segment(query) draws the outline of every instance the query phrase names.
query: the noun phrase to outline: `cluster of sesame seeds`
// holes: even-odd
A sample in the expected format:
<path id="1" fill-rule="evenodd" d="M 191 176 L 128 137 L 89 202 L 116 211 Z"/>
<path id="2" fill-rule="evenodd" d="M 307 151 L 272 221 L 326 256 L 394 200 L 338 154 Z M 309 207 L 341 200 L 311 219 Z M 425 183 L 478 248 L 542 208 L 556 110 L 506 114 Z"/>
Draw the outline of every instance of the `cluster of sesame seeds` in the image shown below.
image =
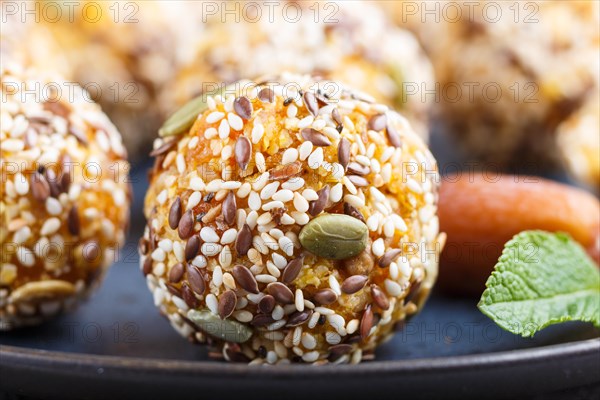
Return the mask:
<path id="1" fill-rule="evenodd" d="M 146 202 L 147 228 L 140 244 L 142 268 L 157 305 L 179 332 L 201 342 L 220 343 L 189 321 L 187 314 L 191 309 L 207 309 L 224 320 L 238 321 L 253 332 L 249 342 L 220 344 L 225 359 L 266 363 L 301 361 L 309 363 L 338 362 L 357 362 L 391 331 L 393 323 L 416 310 L 416 304 L 404 299 L 420 284 L 429 290 L 437 267 L 435 257 L 422 258 L 420 253 L 406 254 L 408 245 L 430 249 L 439 240 L 435 207 L 437 184 L 435 162 L 422 142 L 399 115 L 383 106 L 336 84 L 337 93 L 315 90 L 311 77 L 281 76 L 278 84 L 255 85 L 243 94 L 208 96 L 206 112 L 201 113 L 191 131 L 177 138 L 158 139 L 155 146 L 157 157 Z M 303 249 L 298 238 L 299 231 L 316 216 L 331 212 L 347 214 L 362 221 L 369 228 L 370 246 L 359 256 L 338 263 L 317 257 Z M 392 178 L 402 173 L 400 166 L 409 161 L 416 169 L 406 180 Z M 299 90 L 283 90 L 289 81 L 297 84 Z"/>
<path id="2" fill-rule="evenodd" d="M 124 241 L 124 228 L 128 219 L 128 189 L 124 179 L 126 172 L 125 154 L 118 132 L 96 105 L 85 100 L 81 92 L 74 91 L 74 102 L 60 97 L 45 99 L 40 91 L 46 85 L 60 85 L 61 80 L 40 79 L 36 73 L 13 65 L 3 65 L 1 73 L 2 94 L 0 166 L 2 173 L 0 208 L 1 220 L 0 241 L 3 251 L 0 274 L 0 286 L 3 290 L 0 300 L 0 329 L 9 329 L 16 326 L 37 323 L 55 314 L 84 295 L 92 281 L 89 276 L 101 276 L 100 271 L 108 266 L 114 252 Z M 119 169 L 121 182 L 107 173 L 110 168 Z M 92 176 L 89 164 L 95 168 Z"/>

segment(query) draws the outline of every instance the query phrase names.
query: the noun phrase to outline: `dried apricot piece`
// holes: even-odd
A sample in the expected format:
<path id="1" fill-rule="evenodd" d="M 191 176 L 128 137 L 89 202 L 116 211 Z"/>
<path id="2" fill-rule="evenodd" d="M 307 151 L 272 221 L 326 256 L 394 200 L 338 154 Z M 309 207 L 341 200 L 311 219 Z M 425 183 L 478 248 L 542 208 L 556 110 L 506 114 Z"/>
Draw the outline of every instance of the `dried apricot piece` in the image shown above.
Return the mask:
<path id="1" fill-rule="evenodd" d="M 439 204 L 440 231 L 446 232 L 448 236 L 445 248 L 441 256 L 439 284 L 444 291 L 459 294 L 480 294 L 506 242 L 522 230 L 538 229 L 554 232 L 561 231 L 568 233 L 584 247 L 597 263 L 600 243 L 600 204 L 594 196 L 577 188 L 535 177 L 489 174 L 477 172 L 447 176 L 441 186 Z"/>

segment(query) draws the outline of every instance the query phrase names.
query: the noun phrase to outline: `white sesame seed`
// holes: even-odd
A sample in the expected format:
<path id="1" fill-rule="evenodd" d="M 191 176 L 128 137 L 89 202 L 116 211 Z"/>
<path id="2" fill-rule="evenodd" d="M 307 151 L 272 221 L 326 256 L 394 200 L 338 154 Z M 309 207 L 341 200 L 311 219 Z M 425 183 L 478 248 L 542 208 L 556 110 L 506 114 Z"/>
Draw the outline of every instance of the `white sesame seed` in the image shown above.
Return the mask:
<path id="1" fill-rule="evenodd" d="M 210 127 L 204 131 L 204 135 L 205 139 L 210 140 L 214 138 L 218 135 L 218 132 L 216 128 L 212 127 Z"/>
<path id="2" fill-rule="evenodd" d="M 308 158 L 308 164 L 309 168 L 314 169 L 316 169 L 320 167 L 323 162 L 323 150 L 321 147 L 317 147 L 311 154 Z"/>
<path id="3" fill-rule="evenodd" d="M 198 191 L 196 191 L 192 193 L 188 199 L 186 210 L 189 210 L 197 206 L 200 202 L 202 198 L 202 194 Z"/>
<path id="4" fill-rule="evenodd" d="M 185 251 L 184 247 L 181 242 L 177 241 L 173 242 L 173 252 L 178 262 L 184 262 L 185 260 Z"/>
<path id="5" fill-rule="evenodd" d="M 312 128 L 316 130 L 320 131 L 325 127 L 327 123 L 324 119 L 320 118 L 316 118 L 312 124 Z"/>
<path id="6" fill-rule="evenodd" d="M 284 208 L 284 206 L 283 202 L 279 201 L 272 201 L 267 203 L 262 206 L 262 210 L 267 211 L 279 208 Z"/>
<path id="7" fill-rule="evenodd" d="M 224 108 L 226 112 L 230 112 L 233 111 L 233 104 L 235 100 L 235 98 L 233 95 L 229 95 L 224 102 Z"/>
<path id="8" fill-rule="evenodd" d="M 344 168 L 340 165 L 342 164 L 336 163 L 335 162 L 331 164 L 331 173 L 333 178 L 339 181 L 343 178 L 345 173 Z"/>
<path id="9" fill-rule="evenodd" d="M 221 252 L 222 248 L 222 246 L 216 243 L 203 243 L 201 247 L 201 253 L 208 257 L 215 256 Z"/>
<path id="10" fill-rule="evenodd" d="M 286 189 L 282 189 L 284 190 L 280 190 L 273 195 L 272 199 L 277 201 L 284 202 L 284 203 L 290 201 L 294 198 L 294 192 L 291 192 L 293 191 Z"/>
<path id="11" fill-rule="evenodd" d="M 220 287 L 223 282 L 223 272 L 221 267 L 220 266 L 216 266 L 213 271 L 212 277 L 212 281 L 213 283 L 216 287 Z"/>
<path id="12" fill-rule="evenodd" d="M 301 342 L 304 348 L 310 350 L 314 349 L 317 345 L 317 342 L 313 335 L 307 332 L 304 332 L 301 338 Z"/>
<path id="13" fill-rule="evenodd" d="M 248 205 L 251 210 L 255 210 L 255 211 L 260 209 L 262 204 L 260 197 L 257 192 L 252 191 L 249 195 L 248 200 Z"/>
<path id="14" fill-rule="evenodd" d="M 253 264 L 260 265 L 263 263 L 261 254 L 255 249 L 254 248 L 250 248 L 248 252 L 248 258 Z"/>
<path id="15" fill-rule="evenodd" d="M 192 137 L 188 143 L 188 149 L 195 149 L 197 145 L 198 147 L 198 141 L 199 143 L 200 139 L 198 136 L 194 136 L 193 139 Z"/>
<path id="16" fill-rule="evenodd" d="M 23 246 L 19 246 L 16 253 L 19 263 L 26 267 L 30 267 L 34 266 L 35 262 L 35 254 L 29 249 Z"/>
<path id="17" fill-rule="evenodd" d="M 341 296 L 341 288 L 339 283 L 335 276 L 331 275 L 330 275 L 328 279 L 329 285 L 332 290 L 339 296 Z"/>
<path id="18" fill-rule="evenodd" d="M 267 353 L 266 360 L 268 364 L 274 364 L 277 362 L 278 358 L 277 354 L 273 351 L 268 351 Z"/>
<path id="19" fill-rule="evenodd" d="M 298 225 L 305 225 L 309 222 L 310 218 L 305 212 L 291 211 L 291 216 Z"/>
<path id="20" fill-rule="evenodd" d="M 357 196 L 348 194 L 344 196 L 344 201 L 356 208 L 359 209 L 365 206 L 364 200 Z"/>
<path id="21" fill-rule="evenodd" d="M 237 181 L 226 181 L 221 184 L 221 189 L 230 190 L 236 190 L 240 188 L 242 184 L 241 182 Z"/>
<path id="22" fill-rule="evenodd" d="M 401 295 L 403 291 L 401 286 L 397 283 L 389 279 L 385 279 L 384 284 L 385 288 L 388 294 L 394 297 L 397 297 Z"/>
<path id="23" fill-rule="evenodd" d="M 367 156 L 363 155 L 357 155 L 356 157 L 356 161 L 361 164 L 368 167 L 370 166 L 370 160 Z"/>
<path id="24" fill-rule="evenodd" d="M 380 257 L 385 253 L 385 246 L 384 242 L 382 238 L 378 238 L 380 239 L 375 240 L 372 245 L 372 251 L 375 256 Z"/>
<path id="25" fill-rule="evenodd" d="M 261 232 L 261 237 L 263 240 L 268 249 L 275 251 L 279 249 L 279 247 L 278 242 L 267 233 L 263 232 L 262 234 Z"/>
<path id="26" fill-rule="evenodd" d="M 242 118 L 235 114 L 230 112 L 227 117 L 228 117 L 228 120 L 230 127 L 236 131 L 241 131 L 243 128 L 244 124 Z"/>
<path id="27" fill-rule="evenodd" d="M 260 196 L 261 199 L 270 199 L 276 192 L 278 188 L 280 183 L 276 181 L 266 185 L 261 191 Z"/>
<path id="28" fill-rule="evenodd" d="M 166 253 L 165 252 L 161 247 L 157 248 L 152 252 L 151 256 L 154 261 L 161 262 L 165 261 L 166 257 Z"/>
<path id="29" fill-rule="evenodd" d="M 385 195 L 375 187 L 371 186 L 369 189 L 370 194 L 376 201 L 381 202 L 385 202 L 387 201 Z"/>
<path id="30" fill-rule="evenodd" d="M 383 230 L 385 236 L 388 237 L 393 237 L 395 232 L 395 228 L 393 222 L 394 221 L 388 220 L 389 221 L 385 222 Z"/>
<path id="31" fill-rule="evenodd" d="M 355 186 L 346 175 L 342 178 L 342 182 L 347 189 L 352 195 L 356 195 L 358 192 L 358 191 Z"/>
<path id="32" fill-rule="evenodd" d="M 307 200 L 301 195 L 297 192 L 296 192 L 292 194 L 294 199 L 293 203 L 296 210 L 296 211 L 300 212 L 304 212 L 308 211 L 309 207 L 309 204 Z"/>
<path id="33" fill-rule="evenodd" d="M 320 313 L 315 311 L 310 318 L 307 324 L 308 328 L 312 329 L 315 327 L 319 320 L 321 315 Z"/>
<path id="34" fill-rule="evenodd" d="M 341 336 L 337 333 L 329 331 L 327 331 L 325 335 L 327 343 L 331 345 L 335 345 L 340 343 L 341 341 Z"/>
<path id="35" fill-rule="evenodd" d="M 267 183 L 269 178 L 269 172 L 265 172 L 261 174 L 261 175 L 252 185 L 253 190 L 257 191 L 261 191 Z"/>
<path id="36" fill-rule="evenodd" d="M 25 144 L 23 140 L 12 138 L 8 138 L 10 139 L 4 139 L 2 142 L 2 150 L 8 152 L 12 152 L 14 153 L 19 152 L 23 150 L 25 146 Z"/>
<path id="37" fill-rule="evenodd" d="M 256 211 L 253 210 L 247 215 L 246 220 L 246 224 L 251 228 L 249 229 L 253 229 L 255 228 L 257 223 L 258 215 Z"/>
<path id="38" fill-rule="evenodd" d="M 393 147 L 389 146 L 391 147 L 386 147 L 379 159 L 380 162 L 383 163 L 387 162 L 392 156 L 394 153 L 394 147 Z"/>
<path id="39" fill-rule="evenodd" d="M 301 161 L 303 161 L 307 159 L 310 155 L 313 149 L 313 143 L 309 141 L 304 141 L 299 148 L 299 157 Z"/>
<path id="40" fill-rule="evenodd" d="M 225 161 L 229 159 L 232 155 L 233 154 L 233 150 L 232 146 L 228 145 L 227 145 L 225 146 L 224 146 L 221 152 L 221 159 Z"/>
<path id="41" fill-rule="evenodd" d="M 255 120 L 253 128 L 251 134 L 251 139 L 253 144 L 257 144 L 262 138 L 264 134 L 265 130 L 263 125 Z"/>
<path id="42" fill-rule="evenodd" d="M 258 274 L 260 275 L 256 275 L 255 278 L 258 281 L 256 282 L 265 283 L 270 283 L 275 282 L 278 280 L 274 276 L 266 274 Z"/>
<path id="43" fill-rule="evenodd" d="M 319 352 L 315 350 L 315 351 L 308 352 L 303 355 L 302 356 L 302 360 L 305 362 L 314 362 L 318 360 L 319 356 Z"/>
<path id="44" fill-rule="evenodd" d="M 343 186 L 340 182 L 331 188 L 330 196 L 331 202 L 335 203 L 339 202 L 342 198 L 343 194 Z"/>
<path id="45" fill-rule="evenodd" d="M 347 323 L 346 328 L 347 333 L 350 335 L 356 332 L 359 327 L 360 323 L 361 322 L 357 319 L 352 319 Z"/>
<path id="46" fill-rule="evenodd" d="M 298 109 L 294 104 L 290 104 L 292 105 L 288 106 L 286 114 L 288 118 L 295 118 L 297 114 Z"/>
<path id="47" fill-rule="evenodd" d="M 211 181 L 206 185 L 205 190 L 208 192 L 217 192 L 222 189 L 223 180 L 219 179 L 215 179 Z"/>
<path id="48" fill-rule="evenodd" d="M 25 195 L 28 193 L 29 189 L 29 183 L 27 179 L 25 178 L 23 174 L 19 173 L 17 173 L 14 180 L 15 190 L 19 195 Z"/>
<path id="49" fill-rule="evenodd" d="M 284 165 L 297 161 L 298 157 L 298 151 L 297 149 L 292 147 L 293 148 L 288 148 L 283 154 L 281 163 Z"/>
<path id="50" fill-rule="evenodd" d="M 314 201 L 318 199 L 319 197 L 317 193 L 312 189 L 306 189 L 302 192 L 302 196 L 308 201 Z"/>
<path id="51" fill-rule="evenodd" d="M 189 188 L 196 191 L 201 191 L 205 190 L 205 185 L 203 181 L 200 177 L 194 177 L 190 179 Z"/>
<path id="52" fill-rule="evenodd" d="M 324 127 L 322 130 L 323 133 L 331 139 L 331 140 L 336 141 L 340 139 L 340 135 L 336 128 L 330 127 Z"/>
<path id="53" fill-rule="evenodd" d="M 215 123 L 221 120 L 225 115 L 223 112 L 215 111 L 207 115 L 206 120 L 206 122 L 210 124 Z"/>
<path id="54" fill-rule="evenodd" d="M 297 177 L 293 177 L 288 180 L 281 185 L 282 189 L 286 189 L 289 190 L 294 191 L 298 190 L 304 186 L 305 182 L 303 178 Z"/>
<path id="55" fill-rule="evenodd" d="M 215 243 L 219 242 L 219 237 L 215 230 L 213 228 L 209 227 L 203 227 L 200 232 L 200 236 L 201 238 L 204 242 Z"/>
<path id="56" fill-rule="evenodd" d="M 167 253 L 171 252 L 173 248 L 173 244 L 172 240 L 171 240 L 167 238 L 163 239 L 158 242 L 158 246 L 164 251 Z"/>
<path id="57" fill-rule="evenodd" d="M 294 253 L 294 245 L 292 241 L 292 240 L 285 236 L 283 236 L 278 239 L 279 246 L 286 254 L 287 255 L 291 257 Z"/>
<path id="58" fill-rule="evenodd" d="M 255 157 L 255 162 L 256 166 L 259 171 L 259 172 L 264 173 L 266 170 L 266 162 L 264 156 L 261 152 L 256 152 Z"/>
<path id="59" fill-rule="evenodd" d="M 412 274 L 412 268 L 409 263 L 406 259 L 406 257 L 400 257 L 396 262 L 398 267 L 400 271 L 404 277 L 410 278 Z"/>
<path id="60" fill-rule="evenodd" d="M 295 294 L 295 305 L 296 309 L 300 312 L 304 311 L 304 298 L 303 293 L 301 289 L 296 289 Z"/>
<path id="61" fill-rule="evenodd" d="M 392 279 L 396 280 L 399 276 L 399 270 L 398 266 L 395 262 L 391 262 L 388 269 L 389 269 L 389 274 Z"/>
<path id="62" fill-rule="evenodd" d="M 337 314 L 332 314 L 334 315 L 327 315 L 327 320 L 332 327 L 339 333 L 342 334 L 342 331 L 345 335 L 345 321 L 343 317 L 341 315 Z"/>
<path id="63" fill-rule="evenodd" d="M 286 258 L 281 255 L 277 253 L 273 253 L 272 256 L 273 262 L 275 266 L 279 269 L 283 269 L 286 267 L 287 263 L 287 262 Z"/>
<path id="64" fill-rule="evenodd" d="M 50 215 L 57 215 L 61 214 L 63 209 L 61 203 L 57 199 L 52 197 L 48 197 L 45 202 L 45 206 L 47 211 Z"/>
<path id="65" fill-rule="evenodd" d="M 227 272 L 223 274 L 223 284 L 228 288 L 234 290 L 236 289 L 236 285 L 235 280 L 232 275 L 231 273 Z M 226 266 L 222 264 L 222 267 L 225 268 L 229 267 L 229 265 Z"/>
<path id="66" fill-rule="evenodd" d="M 295 221 L 291 216 L 286 213 L 285 213 L 281 216 L 280 221 L 282 225 L 291 225 L 295 223 Z"/>
<path id="67" fill-rule="evenodd" d="M 262 214 L 257 218 L 257 219 L 256 223 L 259 225 L 265 225 L 272 221 L 272 217 L 271 213 L 267 212 Z"/>
<path id="68" fill-rule="evenodd" d="M 422 189 L 418 182 L 411 178 L 410 177 L 407 181 L 407 186 L 410 191 L 417 193 L 422 193 Z"/>
<path id="69" fill-rule="evenodd" d="M 216 102 L 213 96 L 207 96 L 207 104 L 209 109 L 211 110 L 215 110 L 216 108 Z"/>
<path id="70" fill-rule="evenodd" d="M 219 138 L 223 140 L 228 138 L 230 133 L 230 127 L 228 122 L 224 119 L 222 119 L 219 125 L 218 131 L 219 135 Z"/>
<path id="71" fill-rule="evenodd" d="M 274 228 L 269 231 L 269 234 L 276 239 L 278 239 L 284 235 L 282 231 L 280 229 Z"/>
<path id="72" fill-rule="evenodd" d="M 249 182 L 244 182 L 238 190 L 236 194 L 237 197 L 242 198 L 246 198 L 249 194 L 252 188 Z"/>
<path id="73" fill-rule="evenodd" d="M 213 314 L 218 315 L 218 301 L 215 295 L 211 293 L 206 296 L 205 300 L 206 304 L 209 309 Z"/>
<path id="74" fill-rule="evenodd" d="M 301 129 L 306 128 L 312 125 L 314 118 L 312 115 L 308 115 L 300 120 L 298 123 L 298 129 Z"/>
<path id="75" fill-rule="evenodd" d="M 277 278 L 278 278 L 281 276 L 281 272 L 271 261 L 267 261 L 266 266 L 268 273 Z"/>
<path id="76" fill-rule="evenodd" d="M 23 227 L 19 229 L 14 233 L 13 237 L 13 241 L 17 244 L 21 244 L 28 240 L 31 236 L 31 229 L 27 226 L 23 226 Z"/>
<path id="77" fill-rule="evenodd" d="M 52 217 L 45 221 L 40 231 L 40 235 L 45 236 L 50 235 L 54 233 L 59 229 L 61 225 L 61 221 L 57 218 L 56 217 Z"/>
<path id="78" fill-rule="evenodd" d="M 230 229 L 224 232 L 221 238 L 221 244 L 228 244 L 232 243 L 236 240 L 237 234 L 237 230 L 233 228 Z"/>
<path id="79" fill-rule="evenodd" d="M 238 310 L 233 313 L 233 317 L 240 322 L 245 323 L 252 321 L 254 315 L 250 312 L 245 310 Z"/>
<path id="80" fill-rule="evenodd" d="M 193 265 L 199 268 L 203 268 L 207 266 L 207 261 L 205 257 L 201 255 L 197 255 L 192 261 L 192 265 Z"/>

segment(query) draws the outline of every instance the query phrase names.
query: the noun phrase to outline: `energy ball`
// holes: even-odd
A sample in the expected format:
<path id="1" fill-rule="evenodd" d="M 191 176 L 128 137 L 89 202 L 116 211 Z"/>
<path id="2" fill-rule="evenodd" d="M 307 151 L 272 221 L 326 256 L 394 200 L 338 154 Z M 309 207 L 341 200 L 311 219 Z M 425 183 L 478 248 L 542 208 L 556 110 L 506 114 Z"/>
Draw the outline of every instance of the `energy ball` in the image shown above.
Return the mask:
<path id="1" fill-rule="evenodd" d="M 266 364 L 297 362 L 321 364 L 329 362 L 354 363 L 371 356 L 376 346 L 392 333 L 395 325 L 418 311 L 434 284 L 437 273 L 437 257 L 445 238 L 438 233 L 437 194 L 439 179 L 436 162 L 422 140 L 399 113 L 339 83 L 299 75 L 285 74 L 257 83 L 243 81 L 227 87 L 221 94 L 201 96 L 173 115 L 161 129 L 144 209 L 148 223 L 140 243 L 141 267 L 157 306 L 180 334 L 195 342 L 207 343 L 227 360 Z"/>
<path id="2" fill-rule="evenodd" d="M 223 23 L 221 12 L 206 18 L 202 34 L 189 51 L 191 62 L 183 64 L 176 76 L 175 86 L 167 86 L 161 98 L 163 109 L 177 108 L 199 94 L 222 82 L 230 83 L 251 76 L 276 75 L 283 71 L 290 71 L 302 74 L 317 74 L 329 79 L 350 83 L 356 88 L 367 92 L 382 102 L 399 110 L 410 122 L 416 132 L 427 139 L 429 103 L 421 98 L 421 89 L 433 87 L 434 82 L 432 66 L 413 34 L 394 25 L 379 8 L 366 1 L 310 3 L 309 2 L 281 2 L 270 17 L 266 3 L 258 2 L 262 15 L 252 14 L 253 7 L 243 8 L 243 17 L 236 21 L 231 17 Z"/>
<path id="3" fill-rule="evenodd" d="M 421 41 L 433 63 L 437 81 L 439 99 L 433 107 L 438 124 L 453 137 L 468 159 L 476 159 L 497 166 L 523 171 L 539 172 L 543 169 L 555 168 L 560 165 L 561 153 L 557 138 L 557 127 L 584 106 L 589 97 L 598 94 L 600 78 L 600 18 L 599 3 L 594 1 L 478 2 L 457 2 L 445 0 L 433 3 L 404 1 L 397 4 L 397 21 L 413 30 Z"/>
<path id="4" fill-rule="evenodd" d="M 83 86 L 101 106 L 123 135 L 123 139 L 129 154 L 133 160 L 146 155 L 151 148 L 156 130 L 168 114 L 161 113 L 156 100 L 160 89 L 173 79 L 182 53 L 179 49 L 198 35 L 193 32 L 195 26 L 202 28 L 191 19 L 199 7 L 192 2 L 150 1 L 102 2 L 85 0 L 76 3 L 62 2 L 33 2 L 27 5 L 29 10 L 36 10 L 39 20 L 35 21 L 35 13 L 23 15 L 24 3 L 14 3 L 17 13 L 9 14 L 8 8 L 2 36 L 5 53 L 27 65 L 33 65 L 42 70 L 55 72 Z"/>
<path id="5" fill-rule="evenodd" d="M 0 141 L 0 169 L 2 177 L 0 195 L 0 243 L 2 251 L 0 262 L 0 330 L 38 324 L 73 306 L 84 297 L 98 284 L 125 238 L 125 229 L 128 222 L 130 194 L 127 182 L 128 163 L 119 133 L 102 111 L 81 89 L 53 76 L 47 76 L 13 65 L 8 65 L 3 61 L 0 78 L 2 99 Z"/>
<path id="6" fill-rule="evenodd" d="M 575 179 L 589 186 L 597 192 L 600 192 L 600 100 L 597 95 L 596 97 L 584 105 L 583 108 L 560 125 L 558 129 L 558 136 L 561 150 L 570 172 Z"/>

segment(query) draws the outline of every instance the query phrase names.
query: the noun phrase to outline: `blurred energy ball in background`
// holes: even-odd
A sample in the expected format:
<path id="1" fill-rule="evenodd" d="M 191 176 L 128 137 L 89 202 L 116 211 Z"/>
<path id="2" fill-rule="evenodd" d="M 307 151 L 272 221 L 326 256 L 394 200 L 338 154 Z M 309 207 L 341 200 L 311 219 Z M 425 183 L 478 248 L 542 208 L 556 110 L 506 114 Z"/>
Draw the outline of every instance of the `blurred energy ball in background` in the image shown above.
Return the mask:
<path id="1" fill-rule="evenodd" d="M 214 1 L 64 2 L 11 2 L 3 5 L 2 52 L 25 64 L 56 71 L 82 85 L 103 108 L 122 132 L 125 144 L 133 160 L 147 154 L 161 121 L 192 97 L 198 94 L 197 88 L 209 87 L 238 80 L 242 76 L 259 76 L 278 73 L 284 70 L 301 73 L 314 73 L 349 83 L 403 112 L 422 136 L 427 137 L 427 103 L 422 101 L 419 88 L 433 86 L 432 67 L 413 34 L 395 27 L 380 8 L 366 1 L 281 2 Z"/>
<path id="2" fill-rule="evenodd" d="M 212 10 L 211 14 L 204 14 L 204 31 L 201 37 L 189 51 L 194 57 L 177 75 L 174 88 L 169 87 L 163 94 L 161 102 L 172 107 L 183 104 L 190 98 L 197 95 L 202 82 L 232 82 L 248 76 L 254 77 L 277 74 L 283 71 L 317 74 L 351 84 L 360 90 L 370 93 L 379 100 L 402 111 L 421 135 L 427 137 L 427 103 L 423 102 L 418 91 L 423 85 L 432 86 L 434 80 L 431 65 L 414 36 L 409 32 L 393 26 L 381 9 L 367 1 L 337 2 L 258 2 L 257 8 L 239 8 L 245 3 L 235 2 L 241 15 L 230 12 L 236 8 Z"/>
<path id="3" fill-rule="evenodd" d="M 415 33 L 422 42 L 432 61 L 437 79 L 435 105 L 435 118 L 444 131 L 450 133 L 467 158 L 493 163 L 504 168 L 527 168 L 539 173 L 557 166 L 563 161 L 562 142 L 557 141 L 558 126 L 576 113 L 581 119 L 588 110 L 593 113 L 592 107 L 585 107 L 591 97 L 599 95 L 600 11 L 598 1 L 544 1 L 540 2 L 480 1 L 441 1 L 383 1 L 379 2 L 399 24 Z M 588 134 L 598 136 L 598 127 Z M 599 158 L 597 151 L 594 160 Z"/>

